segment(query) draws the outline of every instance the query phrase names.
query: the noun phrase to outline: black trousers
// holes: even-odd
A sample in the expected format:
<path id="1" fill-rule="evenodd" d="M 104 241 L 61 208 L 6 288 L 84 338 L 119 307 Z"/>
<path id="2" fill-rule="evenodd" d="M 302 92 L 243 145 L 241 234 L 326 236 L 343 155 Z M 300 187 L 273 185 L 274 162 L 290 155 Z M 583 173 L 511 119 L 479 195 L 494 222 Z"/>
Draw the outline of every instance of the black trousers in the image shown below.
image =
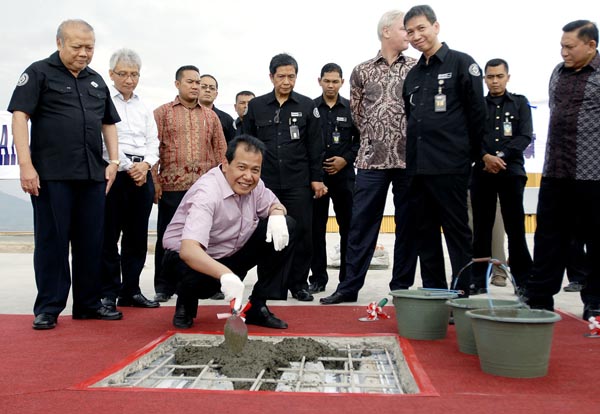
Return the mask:
<path id="1" fill-rule="evenodd" d="M 351 220 L 346 258 L 346 277 L 338 286 L 336 291 L 348 297 L 355 297 L 364 284 L 369 266 L 373 256 L 384 212 L 385 204 L 389 188 L 391 183 L 395 210 L 395 230 L 394 261 L 390 286 L 394 290 L 412 271 L 413 275 L 416 264 L 414 244 L 410 239 L 409 230 L 411 219 L 411 212 L 407 196 L 410 182 L 410 178 L 403 169 L 372 170 L 359 169 L 356 177 Z"/>
<path id="2" fill-rule="evenodd" d="M 418 214 L 418 229 L 416 237 L 417 247 L 421 269 L 423 287 L 447 289 L 448 285 L 445 274 L 445 269 L 440 228 L 442 229 L 448 250 L 453 274 L 452 285 L 468 294 L 471 277 L 471 266 L 461 273 L 460 278 L 456 283 L 456 278 L 461 269 L 472 261 L 472 234 L 468 224 L 468 212 L 467 199 L 469 178 L 468 174 L 447 174 L 443 175 L 417 175 L 413 179 L 410 191 L 410 198 Z"/>
<path id="3" fill-rule="evenodd" d="M 247 243 L 233 255 L 216 260 L 228 267 L 243 280 L 249 270 L 256 266 L 261 270 L 258 274 L 258 279 L 252 290 L 251 296 L 254 303 L 259 302 L 263 303 L 270 299 L 280 300 L 287 299 L 288 282 L 286 278 L 290 271 L 294 248 L 295 220 L 289 216 L 285 216 L 290 236 L 290 242 L 287 247 L 278 252 L 274 250 L 273 244 L 265 241 L 266 237 L 267 219 L 260 220 L 257 228 Z M 198 299 L 206 299 L 211 297 L 220 290 L 220 281 L 208 275 L 200 273 L 192 269 L 180 259 L 178 252 L 166 251 L 164 267 L 174 274 L 178 281 L 177 288 L 178 304 L 183 304 L 191 316 L 196 316 Z"/>
<path id="4" fill-rule="evenodd" d="M 102 296 L 115 299 L 119 296 L 128 297 L 140 293 L 139 280 L 146 260 L 148 237 L 148 223 L 154 199 L 154 186 L 150 172 L 147 173 L 146 183 L 138 187 L 125 170 L 117 173 L 117 177 L 106 198 L 104 239 L 102 263 Z M 121 237 L 121 248 L 119 253 L 118 241 Z"/>
<path id="5" fill-rule="evenodd" d="M 163 191 L 161 198 L 158 203 L 157 232 L 157 239 L 155 247 L 155 262 L 154 285 L 156 293 L 164 293 L 168 295 L 174 295 L 176 288 L 176 275 L 163 270 L 163 264 L 164 250 L 162 242 L 165 231 L 187 191 Z"/>
<path id="6" fill-rule="evenodd" d="M 78 181 L 41 181 L 39 196 L 32 196 L 35 248 L 33 257 L 36 282 L 38 292 L 34 306 L 34 314 L 48 313 L 54 315 L 60 314 L 65 308 L 72 282 L 73 294 L 73 313 L 86 312 L 100 307 L 100 272 L 104 225 L 104 215 L 106 183 L 87 180 Z M 71 249 L 71 261 L 72 273 L 69 262 L 69 245 Z"/>
<path id="7" fill-rule="evenodd" d="M 299 187 L 297 188 L 272 190 L 281 202 L 286 208 L 287 214 L 293 218 L 296 222 L 295 231 L 295 246 L 290 271 L 287 277 L 288 285 L 288 289 L 293 293 L 308 288 L 307 280 L 312 258 L 312 233 L 313 193 L 310 187 Z M 259 277 L 266 277 L 266 275 L 260 275 L 263 271 L 260 265 L 258 269 Z"/>
<path id="8" fill-rule="evenodd" d="M 473 175 L 471 187 L 471 200 L 472 204 L 474 236 L 473 241 L 473 255 L 477 258 L 491 256 L 492 234 L 496 211 L 497 200 L 499 197 L 504 225 L 508 240 L 508 248 L 511 272 L 515 279 L 517 286 L 524 286 L 531 272 L 532 261 L 527 244 L 525 233 L 523 198 L 524 189 L 527 180 L 526 176 L 512 176 L 501 174 L 493 174 L 477 170 Z M 488 263 L 477 263 L 473 265 L 472 284 L 480 288 L 486 285 L 485 277 Z"/>
<path id="9" fill-rule="evenodd" d="M 354 175 L 344 174 L 338 177 L 339 173 L 334 175 L 325 175 L 324 182 L 328 189 L 328 194 L 318 199 L 314 200 L 313 209 L 313 224 L 312 228 L 313 254 L 311 266 L 311 270 L 312 274 L 309 279 L 311 283 L 316 283 L 324 286 L 328 283 L 327 264 L 326 233 L 327 224 L 329 216 L 329 204 L 331 199 L 335 213 L 336 220 L 339 228 L 340 240 L 340 259 L 339 282 L 344 281 L 346 273 L 346 255 L 353 200 Z"/>
<path id="10" fill-rule="evenodd" d="M 568 179 L 560 179 L 543 177 L 541 181 L 537 211 L 537 226 L 534 239 L 534 259 L 531 278 L 528 280 L 527 289 L 528 302 L 531 307 L 553 309 L 553 296 L 560 291 L 566 267 L 569 263 L 570 247 L 573 240 L 577 240 L 585 245 L 584 265 L 589 271 L 586 277 L 585 286 L 581 293 L 583 302 L 600 308 L 600 263 L 597 259 L 600 255 L 600 182 Z"/>

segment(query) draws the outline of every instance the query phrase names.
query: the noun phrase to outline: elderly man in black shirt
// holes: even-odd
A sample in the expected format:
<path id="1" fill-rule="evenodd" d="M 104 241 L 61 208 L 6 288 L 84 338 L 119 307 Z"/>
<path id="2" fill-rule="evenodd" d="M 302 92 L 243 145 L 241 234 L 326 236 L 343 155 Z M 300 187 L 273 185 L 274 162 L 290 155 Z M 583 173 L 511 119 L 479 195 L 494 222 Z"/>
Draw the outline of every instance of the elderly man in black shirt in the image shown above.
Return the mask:
<path id="1" fill-rule="evenodd" d="M 523 197 L 527 177 L 525 172 L 523 152 L 531 142 L 533 131 L 531 111 L 528 100 L 525 96 L 510 93 L 505 89 L 510 77 L 507 62 L 502 59 L 492 59 L 485 65 L 485 82 L 489 91 L 486 100 L 489 115 L 487 125 L 487 130 L 483 140 L 482 157 L 474 166 L 471 188 L 474 233 L 473 244 L 474 257 L 487 257 L 491 255 L 492 232 L 494 224 L 497 200 L 499 197 L 504 227 L 507 234 L 511 272 L 515 279 L 517 286 L 523 286 L 530 273 L 532 262 L 525 236 Z M 471 294 L 487 293 L 485 275 L 488 263 L 475 263 L 473 270 Z"/>
<path id="2" fill-rule="evenodd" d="M 443 263 L 430 258 L 438 258 L 441 247 L 440 225 L 442 227 L 448 248 L 454 277 L 458 274 L 459 270 L 472 260 L 472 237 L 468 222 L 467 197 L 468 185 L 472 162 L 481 158 L 481 141 L 484 134 L 486 113 L 481 72 L 479 67 L 470 56 L 450 49 L 438 40 L 439 26 L 434 11 L 426 5 L 412 7 L 405 15 L 404 22 L 411 45 L 423 53 L 417 64 L 409 73 L 404 83 L 403 93 L 408 120 L 407 131 L 407 171 L 414 176 L 410 195 L 422 217 L 417 235 L 419 257 L 421 262 L 437 268 L 422 274 L 424 286 L 434 288 L 447 288 Z M 470 271 L 465 271 L 457 285 L 467 296 L 470 282 Z"/>
<path id="3" fill-rule="evenodd" d="M 280 54 L 273 57 L 270 63 L 270 78 L 274 88 L 272 92 L 250 100 L 247 113 L 243 120 L 244 133 L 257 137 L 265 143 L 267 150 L 263 160 L 262 178 L 268 188 L 272 190 L 279 199 L 287 208 L 289 215 L 296 220 L 296 248 L 287 284 L 293 297 L 301 301 L 311 301 L 315 298 L 309 293 L 307 279 L 312 257 L 312 198 L 319 198 L 327 193 L 327 189 L 323 183 L 323 141 L 319 119 L 320 115 L 312 99 L 293 91 L 299 65 L 291 55 Z"/>
<path id="4" fill-rule="evenodd" d="M 121 120 L 111 100 L 108 88 L 100 75 L 88 67 L 94 52 L 95 38 L 93 28 L 83 20 L 66 20 L 59 26 L 56 39 L 58 51 L 46 59 L 34 63 L 21 75 L 8 108 L 13 114 L 13 134 L 20 166 L 21 183 L 23 190 L 31 195 L 34 215 L 34 235 L 35 241 L 34 264 L 38 293 L 34 307 L 33 329 L 53 329 L 56 325 L 58 316 L 65 308 L 71 284 L 69 265 L 69 241 L 71 245 L 73 290 L 73 319 L 121 320 L 122 314 L 102 305 L 100 299 L 100 275 L 104 216 L 105 196 L 113 182 L 119 165 L 116 124 Z M 107 164 L 102 158 L 102 135 L 111 161 Z M 29 144 L 28 123 L 31 119 L 31 143 Z"/>

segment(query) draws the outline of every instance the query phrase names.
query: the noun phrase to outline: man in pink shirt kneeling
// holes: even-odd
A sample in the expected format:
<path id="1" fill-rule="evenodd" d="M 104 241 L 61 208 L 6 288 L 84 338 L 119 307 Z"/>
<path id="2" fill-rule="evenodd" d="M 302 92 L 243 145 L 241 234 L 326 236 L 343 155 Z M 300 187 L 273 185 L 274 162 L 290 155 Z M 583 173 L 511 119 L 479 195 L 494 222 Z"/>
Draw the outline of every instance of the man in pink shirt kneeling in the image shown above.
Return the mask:
<path id="1" fill-rule="evenodd" d="M 244 293 L 244 285 L 242 281 L 250 269 L 257 265 L 266 271 L 258 272 L 259 276 L 250 296 L 251 307 L 246 314 L 246 323 L 284 330 L 289 325 L 271 313 L 266 304 L 267 299 L 287 299 L 287 282 L 285 278 L 289 270 L 293 241 L 294 220 L 286 214 L 286 209 L 260 179 L 263 155 L 265 148 L 261 141 L 249 135 L 240 135 L 228 144 L 225 162 L 202 175 L 185 195 L 164 234 L 163 245 L 166 250 L 163 265 L 177 275 L 177 302 L 173 323 L 176 328 L 190 328 L 197 313 L 198 299 L 210 298 L 220 290 L 224 293 L 227 301 L 235 299 L 234 306 L 237 310 L 241 309 Z"/>

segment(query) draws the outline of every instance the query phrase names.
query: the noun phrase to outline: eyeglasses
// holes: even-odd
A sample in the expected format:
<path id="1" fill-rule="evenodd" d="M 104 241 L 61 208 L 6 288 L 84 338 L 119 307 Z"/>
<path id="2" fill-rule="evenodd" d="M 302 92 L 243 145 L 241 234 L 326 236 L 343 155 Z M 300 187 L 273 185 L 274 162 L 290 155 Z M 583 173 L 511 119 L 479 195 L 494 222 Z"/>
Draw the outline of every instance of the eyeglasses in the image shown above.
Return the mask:
<path id="1" fill-rule="evenodd" d="M 210 90 L 212 92 L 216 91 L 217 89 L 216 87 L 212 85 L 200 84 L 200 88 L 204 90 Z"/>
<path id="2" fill-rule="evenodd" d="M 140 74 L 136 72 L 129 73 L 127 72 L 114 72 L 118 77 L 122 79 L 126 79 L 130 76 L 132 80 L 135 80 L 139 78 L 140 76 Z"/>

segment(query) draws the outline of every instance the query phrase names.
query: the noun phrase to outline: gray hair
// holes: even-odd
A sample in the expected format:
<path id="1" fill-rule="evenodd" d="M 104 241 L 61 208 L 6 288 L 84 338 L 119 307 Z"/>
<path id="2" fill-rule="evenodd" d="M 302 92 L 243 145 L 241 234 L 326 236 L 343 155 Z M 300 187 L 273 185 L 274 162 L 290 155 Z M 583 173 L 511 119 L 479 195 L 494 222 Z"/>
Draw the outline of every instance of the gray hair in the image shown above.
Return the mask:
<path id="1" fill-rule="evenodd" d="M 85 21 L 81 19 L 70 19 L 62 22 L 59 26 L 57 30 L 56 38 L 62 42 L 60 43 L 64 43 L 64 31 L 67 27 L 72 26 L 78 26 L 83 27 L 86 31 L 94 32 L 93 28 L 90 24 Z"/>
<path id="2" fill-rule="evenodd" d="M 109 65 L 110 69 L 114 71 L 117 65 L 120 63 L 127 66 L 133 66 L 137 67 L 138 71 L 141 70 L 142 63 L 140 58 L 138 54 L 134 51 L 126 48 L 122 48 L 113 53 L 110 59 Z"/>
<path id="3" fill-rule="evenodd" d="M 379 22 L 377 27 L 377 31 L 378 37 L 381 42 L 383 33 L 384 28 L 390 26 L 398 19 L 403 19 L 404 15 L 404 12 L 397 10 L 390 10 L 382 15 Z"/>

